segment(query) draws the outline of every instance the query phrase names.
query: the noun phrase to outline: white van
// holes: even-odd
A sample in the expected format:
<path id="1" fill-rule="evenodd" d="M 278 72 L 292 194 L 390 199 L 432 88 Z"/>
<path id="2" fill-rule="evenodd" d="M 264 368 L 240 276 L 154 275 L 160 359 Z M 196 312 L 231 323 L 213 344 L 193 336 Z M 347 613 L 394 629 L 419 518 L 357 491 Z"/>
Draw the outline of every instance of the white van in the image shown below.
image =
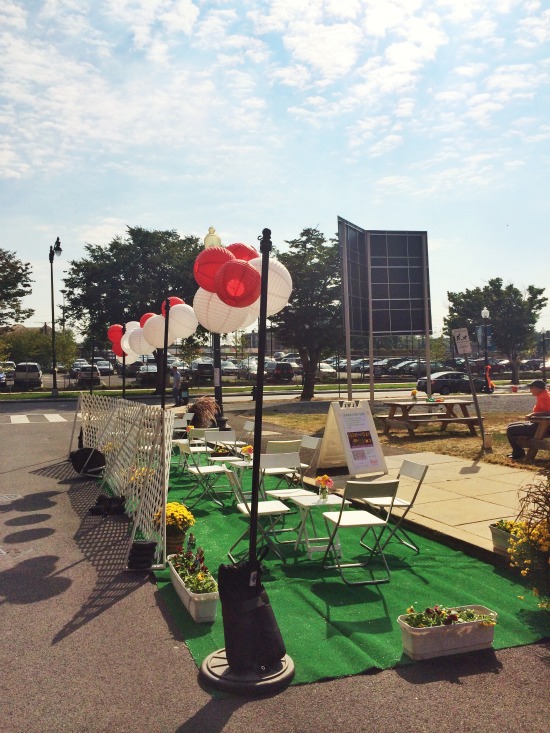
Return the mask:
<path id="1" fill-rule="evenodd" d="M 42 372 L 39 364 L 35 362 L 23 362 L 17 364 L 15 368 L 14 389 L 33 389 L 42 387 Z"/>

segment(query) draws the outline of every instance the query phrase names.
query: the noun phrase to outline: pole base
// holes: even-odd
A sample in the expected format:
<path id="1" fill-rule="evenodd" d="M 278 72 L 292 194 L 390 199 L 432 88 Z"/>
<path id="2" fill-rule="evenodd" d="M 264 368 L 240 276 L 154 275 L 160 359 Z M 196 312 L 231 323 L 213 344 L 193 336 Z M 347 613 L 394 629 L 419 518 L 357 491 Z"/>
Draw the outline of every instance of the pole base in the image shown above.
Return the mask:
<path id="1" fill-rule="evenodd" d="M 59 395 L 59 391 L 57 388 L 53 388 L 51 392 L 51 396 L 54 398 L 57 398 Z"/>
<path id="2" fill-rule="evenodd" d="M 262 673 L 251 670 L 244 672 L 233 672 L 227 662 L 225 650 L 223 647 L 209 655 L 202 663 L 199 673 L 203 681 L 214 688 L 239 695 L 252 696 L 268 695 L 278 693 L 287 687 L 294 677 L 295 669 L 292 659 L 286 654 L 276 668 Z"/>

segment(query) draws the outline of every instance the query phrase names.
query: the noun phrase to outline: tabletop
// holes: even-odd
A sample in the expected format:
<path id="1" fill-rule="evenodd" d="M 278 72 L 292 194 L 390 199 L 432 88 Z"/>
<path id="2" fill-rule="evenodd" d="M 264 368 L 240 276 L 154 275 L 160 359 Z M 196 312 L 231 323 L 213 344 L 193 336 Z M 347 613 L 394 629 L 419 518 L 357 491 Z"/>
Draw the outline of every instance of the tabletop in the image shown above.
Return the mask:
<path id="1" fill-rule="evenodd" d="M 473 404 L 473 399 L 455 398 L 450 398 L 446 396 L 442 401 L 427 401 L 426 399 L 412 400 L 389 400 L 383 401 L 383 404 L 387 406 L 395 405 L 400 406 L 439 406 L 447 404 L 458 405 L 468 405 Z"/>

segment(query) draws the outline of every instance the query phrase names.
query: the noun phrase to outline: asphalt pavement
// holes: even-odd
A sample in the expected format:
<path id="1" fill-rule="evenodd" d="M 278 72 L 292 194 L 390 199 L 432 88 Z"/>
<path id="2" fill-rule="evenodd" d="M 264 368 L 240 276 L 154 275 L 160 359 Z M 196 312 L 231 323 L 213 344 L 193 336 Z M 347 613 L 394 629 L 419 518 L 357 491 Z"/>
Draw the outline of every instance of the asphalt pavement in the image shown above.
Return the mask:
<path id="1" fill-rule="evenodd" d="M 124 518 L 91 516 L 88 511 L 100 490 L 97 483 L 76 475 L 66 460 L 73 427 L 75 403 L 58 402 L 53 406 L 0 404 L 0 595 L 2 712 L 0 716 L 0 733 L 250 733 L 265 729 L 273 733 L 355 733 L 364 731 L 370 733 L 545 733 L 548 729 L 548 690 L 550 686 L 550 642 L 494 652 L 487 651 L 423 662 L 400 668 L 302 686 L 292 686 L 277 696 L 255 699 L 213 695 L 200 685 L 196 668 L 151 579 L 123 571 L 128 538 Z M 226 408 L 236 417 L 251 404 L 236 404 Z M 13 423 L 11 416 L 27 419 Z M 357 612 L 368 614 L 368 606 Z"/>

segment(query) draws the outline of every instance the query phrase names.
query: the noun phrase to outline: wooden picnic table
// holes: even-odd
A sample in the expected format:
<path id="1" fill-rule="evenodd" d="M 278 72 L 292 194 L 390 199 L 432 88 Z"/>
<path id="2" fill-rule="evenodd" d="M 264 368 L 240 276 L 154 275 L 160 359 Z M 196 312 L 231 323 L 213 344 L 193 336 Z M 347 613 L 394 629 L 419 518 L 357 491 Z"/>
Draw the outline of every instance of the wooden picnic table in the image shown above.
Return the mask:
<path id="1" fill-rule="evenodd" d="M 523 437 L 518 438 L 518 443 L 527 449 L 526 459 L 530 461 L 534 460 L 539 449 L 550 451 L 550 415 L 544 415 L 530 418 L 531 421 L 537 423 L 537 429 L 533 438 Z"/>
<path id="2" fill-rule="evenodd" d="M 410 436 L 415 437 L 415 429 L 425 424 L 440 423 L 442 432 L 446 429 L 447 425 L 453 423 L 466 424 L 471 434 L 476 436 L 476 426 L 480 422 L 478 418 L 469 414 L 468 407 L 474 401 L 462 398 L 451 398 L 445 397 L 444 401 L 436 402 L 428 402 L 424 400 L 400 400 L 383 402 L 389 409 L 388 414 L 379 416 L 385 421 L 383 433 L 388 435 L 390 428 L 401 429 L 407 429 Z M 460 414 L 457 414 L 456 408 L 460 408 Z M 422 408 L 421 412 L 416 410 Z"/>

